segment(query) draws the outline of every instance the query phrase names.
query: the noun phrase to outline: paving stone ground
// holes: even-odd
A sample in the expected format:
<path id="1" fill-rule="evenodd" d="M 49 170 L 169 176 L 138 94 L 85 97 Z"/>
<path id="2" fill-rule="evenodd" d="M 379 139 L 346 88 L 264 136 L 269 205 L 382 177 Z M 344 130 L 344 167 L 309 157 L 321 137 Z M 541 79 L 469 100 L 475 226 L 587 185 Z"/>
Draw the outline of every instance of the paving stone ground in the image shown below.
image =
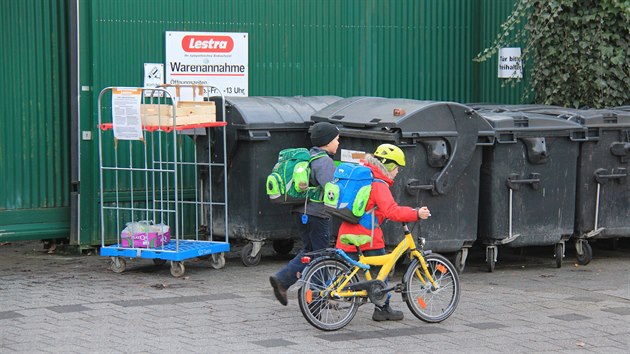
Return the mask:
<path id="1" fill-rule="evenodd" d="M 570 246 L 562 268 L 556 268 L 552 248 L 500 249 L 495 271 L 488 274 L 482 249 L 474 249 L 461 276 L 462 296 L 457 310 L 452 317 L 439 324 L 428 324 L 414 318 L 397 293 L 392 296 L 392 306 L 405 312 L 405 320 L 398 322 L 372 322 L 372 305 L 362 306 L 354 320 L 345 328 L 336 332 L 322 332 L 309 325 L 301 315 L 294 290 L 289 292 L 289 306 L 281 306 L 274 298 L 267 278 L 287 262 L 288 257 L 275 255 L 268 245 L 263 248 L 263 258 L 258 266 L 245 268 L 240 261 L 239 245 L 233 246 L 223 270 L 213 269 L 207 261 L 186 261 L 186 274 L 181 278 L 171 277 L 168 265 L 157 266 L 147 259 L 131 259 L 125 272 L 116 275 L 109 268 L 109 259 L 95 254 L 78 256 L 45 253 L 39 242 L 18 242 L 0 246 L 0 353 L 22 352 L 27 353 L 286 353 L 320 352 L 415 353 L 420 352 L 443 353 L 630 353 L 630 242 L 623 240 L 612 250 L 594 246 L 592 263 L 581 267 L 575 263 L 574 250 Z M 403 272 L 399 268 L 393 280 L 399 280 Z"/>

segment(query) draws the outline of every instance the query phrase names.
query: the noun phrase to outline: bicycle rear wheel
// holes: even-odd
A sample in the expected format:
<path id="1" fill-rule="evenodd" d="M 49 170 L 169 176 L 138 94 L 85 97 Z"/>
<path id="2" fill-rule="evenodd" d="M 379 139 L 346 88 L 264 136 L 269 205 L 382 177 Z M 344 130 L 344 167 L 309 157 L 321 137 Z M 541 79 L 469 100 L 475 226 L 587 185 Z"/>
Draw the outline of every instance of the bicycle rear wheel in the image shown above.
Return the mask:
<path id="1" fill-rule="evenodd" d="M 429 272 L 438 286 L 437 290 L 427 279 L 420 263 L 416 258 L 409 266 L 403 279 L 404 285 L 403 297 L 412 313 L 418 318 L 426 322 L 433 323 L 440 322 L 448 318 L 455 310 L 459 301 L 461 289 L 458 274 L 452 263 L 442 256 L 438 254 L 430 254 L 425 257 Z M 418 275 L 418 271 L 422 277 L 422 280 Z"/>
<path id="2" fill-rule="evenodd" d="M 353 318 L 358 310 L 360 298 L 347 298 L 333 299 L 325 292 L 329 285 L 349 271 L 350 267 L 341 261 L 334 259 L 315 260 L 303 276 L 303 284 L 299 290 L 298 295 L 298 302 L 302 313 L 305 319 L 312 325 L 321 330 L 328 331 L 332 331 L 340 329 L 347 325 Z M 358 282 L 358 278 L 355 274 L 348 285 L 353 283 Z"/>

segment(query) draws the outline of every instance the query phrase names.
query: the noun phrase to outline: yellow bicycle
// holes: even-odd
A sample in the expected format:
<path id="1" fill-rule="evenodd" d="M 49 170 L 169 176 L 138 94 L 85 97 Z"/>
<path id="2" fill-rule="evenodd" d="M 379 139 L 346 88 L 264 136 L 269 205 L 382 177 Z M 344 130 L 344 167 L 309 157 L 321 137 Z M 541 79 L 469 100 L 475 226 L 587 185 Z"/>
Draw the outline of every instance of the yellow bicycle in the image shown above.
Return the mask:
<path id="1" fill-rule="evenodd" d="M 404 238 L 390 254 L 376 256 L 364 256 L 359 250 L 360 246 L 371 241 L 370 236 L 345 235 L 340 239 L 344 244 L 355 245 L 359 253 L 358 261 L 353 260 L 341 249 L 329 249 L 308 254 L 302 258 L 302 262 L 308 264 L 300 280 L 301 284 L 298 295 L 298 301 L 302 314 L 309 323 L 320 330 L 331 331 L 341 329 L 353 319 L 360 306 L 368 301 L 380 306 L 384 305 L 390 292 L 399 292 L 413 314 L 421 320 L 431 323 L 441 322 L 449 317 L 455 310 L 458 304 L 461 290 L 457 271 L 450 261 L 443 256 L 423 249 L 425 240 L 419 236 L 416 243 L 406 224 L 403 222 Z M 386 280 L 390 272 L 400 257 L 409 253 L 411 261 L 405 272 L 401 283 L 391 286 L 387 285 Z M 370 272 L 370 266 L 382 266 L 377 276 L 373 278 Z M 364 273 L 364 280 L 359 280 L 359 273 Z"/>

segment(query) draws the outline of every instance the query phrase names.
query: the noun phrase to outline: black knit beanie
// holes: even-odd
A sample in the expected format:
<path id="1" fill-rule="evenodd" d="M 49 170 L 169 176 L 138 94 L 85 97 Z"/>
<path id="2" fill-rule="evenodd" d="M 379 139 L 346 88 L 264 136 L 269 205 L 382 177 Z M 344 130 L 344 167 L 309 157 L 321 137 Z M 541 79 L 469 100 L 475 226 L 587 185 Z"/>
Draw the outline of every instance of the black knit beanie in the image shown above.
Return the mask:
<path id="1" fill-rule="evenodd" d="M 324 146 L 331 142 L 333 139 L 339 135 L 339 129 L 334 125 L 330 123 L 326 122 L 318 122 L 312 126 L 310 134 L 311 141 L 313 145 L 319 147 Z"/>

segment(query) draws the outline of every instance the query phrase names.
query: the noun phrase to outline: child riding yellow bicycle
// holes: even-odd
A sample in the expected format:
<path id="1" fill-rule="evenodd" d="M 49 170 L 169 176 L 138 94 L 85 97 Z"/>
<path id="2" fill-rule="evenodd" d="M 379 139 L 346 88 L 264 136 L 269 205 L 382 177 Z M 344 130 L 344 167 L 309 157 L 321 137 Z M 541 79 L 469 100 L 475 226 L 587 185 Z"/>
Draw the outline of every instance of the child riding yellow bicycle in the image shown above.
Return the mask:
<path id="1" fill-rule="evenodd" d="M 364 221 L 354 224 L 344 221 L 340 227 L 336 244 L 336 248 L 344 250 L 352 259 L 359 260 L 356 248 L 343 242 L 350 235 L 363 235 L 372 237 L 372 241 L 359 247 L 365 256 L 385 255 L 385 244 L 383 238 L 383 231 L 379 226 L 386 219 L 401 222 L 412 222 L 427 218 L 431 215 L 429 209 L 425 207 L 415 209 L 407 206 L 399 206 L 393 197 L 390 189 L 401 168 L 405 167 L 406 163 L 404 152 L 397 146 L 390 144 L 383 144 L 378 146 L 373 155 L 365 155 L 364 164 L 371 169 L 375 179 L 372 185 L 372 189 L 365 210 L 374 210 L 374 218 L 368 214 L 363 216 Z M 372 317 L 373 321 L 403 320 L 403 312 L 390 308 L 389 297 L 383 306 L 376 305 Z M 374 274 L 378 273 L 379 267 L 373 269 Z M 375 224 L 370 226 L 372 218 Z"/>
<path id="2" fill-rule="evenodd" d="M 389 143 L 379 146 L 373 156 L 368 156 L 364 162 L 371 169 L 375 177 L 365 210 L 369 210 L 370 225 L 360 218 L 358 224 L 344 222 L 339 231 L 337 247 L 304 254 L 301 261 L 307 265 L 300 280 L 298 299 L 301 312 L 310 324 L 321 330 L 334 331 L 344 327 L 353 319 L 359 307 L 369 301 L 376 305 L 372 318 L 377 321 L 404 319 L 402 312 L 390 309 L 389 300 L 391 292 L 401 293 L 403 299 L 414 316 L 428 323 L 440 322 L 451 316 L 457 307 L 461 291 L 459 277 L 455 268 L 449 260 L 440 255 L 424 249 L 425 240 L 420 237 L 414 238 L 405 222 L 428 218 L 430 213 L 427 207 L 416 209 L 400 206 L 395 202 L 389 189 L 400 168 L 405 165 L 404 153 L 397 147 Z M 403 223 L 404 237 L 390 253 L 385 253 L 382 230 L 377 226 L 387 218 Z M 405 255 L 409 255 L 410 262 L 402 277 L 402 282 L 394 285 L 387 284 L 387 278 L 398 260 Z"/>

